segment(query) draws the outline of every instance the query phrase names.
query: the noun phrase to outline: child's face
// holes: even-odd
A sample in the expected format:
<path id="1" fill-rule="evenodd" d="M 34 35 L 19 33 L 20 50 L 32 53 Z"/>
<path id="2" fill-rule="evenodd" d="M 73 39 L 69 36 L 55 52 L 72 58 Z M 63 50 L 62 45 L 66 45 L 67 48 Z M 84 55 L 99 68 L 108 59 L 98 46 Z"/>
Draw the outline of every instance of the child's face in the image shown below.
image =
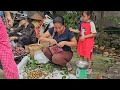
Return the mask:
<path id="1" fill-rule="evenodd" d="M 83 21 L 86 22 L 90 19 L 90 16 L 89 16 L 84 12 L 81 18 L 82 18 Z"/>

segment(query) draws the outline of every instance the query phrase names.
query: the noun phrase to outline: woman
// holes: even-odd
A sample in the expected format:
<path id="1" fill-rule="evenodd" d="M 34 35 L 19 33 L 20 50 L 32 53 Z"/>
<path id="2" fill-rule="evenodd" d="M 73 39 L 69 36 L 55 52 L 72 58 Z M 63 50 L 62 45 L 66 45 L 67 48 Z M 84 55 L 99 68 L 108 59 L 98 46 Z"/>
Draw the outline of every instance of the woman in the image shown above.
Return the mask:
<path id="1" fill-rule="evenodd" d="M 23 46 L 26 45 L 32 44 L 37 42 L 36 34 L 34 29 L 34 25 L 30 22 L 29 23 L 28 17 L 25 13 L 24 15 L 22 15 L 17 19 L 21 21 L 20 22 L 18 28 L 13 31 L 13 32 L 9 34 L 10 36 L 10 40 L 17 40 L 18 41 L 18 45 L 21 46 L 25 47 Z"/>
<path id="2" fill-rule="evenodd" d="M 63 50 L 63 51 L 56 54 L 52 54 L 52 53 L 49 48 L 50 47 L 45 48 L 43 51 L 46 57 L 54 63 L 62 66 L 66 66 L 68 71 L 71 71 L 72 69 L 72 68 L 69 62 L 72 59 L 73 53 L 71 50 L 71 47 L 77 46 L 77 42 L 75 38 L 74 33 L 69 30 L 69 29 L 65 27 L 64 22 L 64 21 L 63 17 L 59 16 L 57 17 L 53 20 L 54 26 L 53 28 L 48 29 L 48 31 L 47 31 L 42 35 L 44 36 L 41 36 L 39 40 L 41 41 L 39 42 L 49 42 L 51 46 L 56 44 L 57 46 L 62 48 Z M 54 37 L 50 39 L 49 37 L 51 36 Z"/>

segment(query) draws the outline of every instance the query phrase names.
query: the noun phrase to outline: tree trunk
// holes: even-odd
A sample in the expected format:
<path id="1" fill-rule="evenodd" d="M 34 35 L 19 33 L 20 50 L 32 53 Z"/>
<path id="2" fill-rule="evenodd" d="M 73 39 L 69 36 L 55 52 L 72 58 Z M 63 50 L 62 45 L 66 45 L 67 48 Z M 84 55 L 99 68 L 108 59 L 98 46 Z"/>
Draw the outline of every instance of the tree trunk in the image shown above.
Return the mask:
<path id="1" fill-rule="evenodd" d="M 99 28 L 100 34 L 99 40 L 99 44 L 100 46 L 104 45 L 104 25 L 103 27 L 104 19 L 104 11 L 100 11 L 100 16 L 101 20 L 100 18 Z"/>

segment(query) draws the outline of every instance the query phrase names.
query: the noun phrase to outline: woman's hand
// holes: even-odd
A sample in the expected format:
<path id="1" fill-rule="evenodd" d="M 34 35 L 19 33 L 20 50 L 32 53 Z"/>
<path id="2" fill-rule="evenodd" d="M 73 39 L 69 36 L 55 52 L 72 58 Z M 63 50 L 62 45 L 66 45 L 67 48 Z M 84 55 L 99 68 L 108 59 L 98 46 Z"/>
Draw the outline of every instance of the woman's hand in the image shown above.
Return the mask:
<path id="1" fill-rule="evenodd" d="M 60 47 L 64 47 L 62 46 L 66 45 L 66 41 L 62 41 L 58 43 L 57 46 Z"/>
<path id="2" fill-rule="evenodd" d="M 13 25 L 13 21 L 11 17 L 12 16 L 6 16 L 5 21 L 6 19 L 6 24 L 7 28 L 9 28 L 10 29 Z"/>
<path id="3" fill-rule="evenodd" d="M 49 42 L 50 42 L 50 46 L 57 44 L 57 41 L 54 39 L 50 39 Z"/>
<path id="4" fill-rule="evenodd" d="M 10 29 L 13 25 L 13 20 L 9 11 L 4 11 L 6 23 L 7 28 Z"/>
<path id="5" fill-rule="evenodd" d="M 13 41 L 18 39 L 19 38 L 15 36 L 11 36 L 13 37 L 10 37 L 10 41 Z"/>

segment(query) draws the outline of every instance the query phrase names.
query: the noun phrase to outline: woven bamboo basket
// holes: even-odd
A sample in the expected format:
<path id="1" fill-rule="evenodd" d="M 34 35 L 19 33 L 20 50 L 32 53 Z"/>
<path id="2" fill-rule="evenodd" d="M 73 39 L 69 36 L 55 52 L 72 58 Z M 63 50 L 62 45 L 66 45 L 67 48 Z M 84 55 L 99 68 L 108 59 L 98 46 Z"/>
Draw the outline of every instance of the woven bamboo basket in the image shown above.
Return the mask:
<path id="1" fill-rule="evenodd" d="M 29 48 L 28 46 L 30 53 L 30 55 L 34 57 L 35 52 L 40 51 L 38 50 L 43 50 L 43 45 L 39 44 L 31 44 L 30 46 L 29 44 Z"/>

